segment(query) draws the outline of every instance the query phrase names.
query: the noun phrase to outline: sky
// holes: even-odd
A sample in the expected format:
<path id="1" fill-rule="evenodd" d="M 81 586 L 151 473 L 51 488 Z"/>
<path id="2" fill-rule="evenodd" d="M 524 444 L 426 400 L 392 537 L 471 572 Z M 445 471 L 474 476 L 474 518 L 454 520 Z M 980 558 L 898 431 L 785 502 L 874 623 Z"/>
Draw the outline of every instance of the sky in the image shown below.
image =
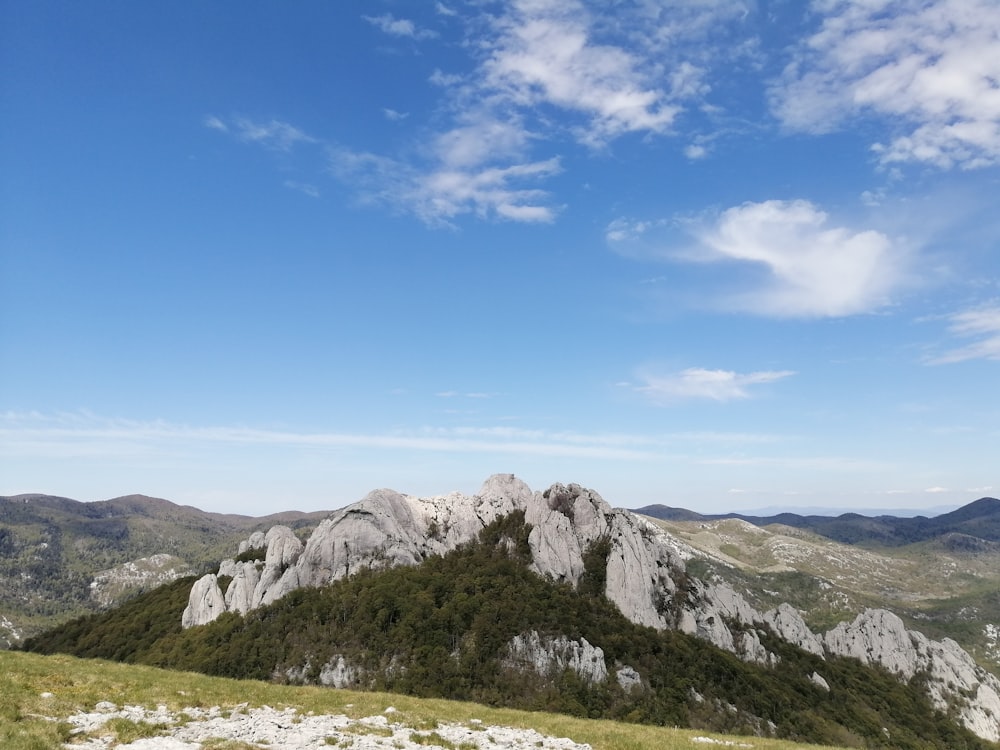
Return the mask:
<path id="1" fill-rule="evenodd" d="M 48 493 L 90 502 L 138 492 L 213 511 L 251 514 L 339 508 L 382 486 L 419 496 L 476 491 L 491 473 L 514 473 L 536 490 L 571 481 L 593 489 L 616 508 L 658 503 L 712 512 L 781 507 L 864 509 L 955 507 L 1000 490 L 1000 5 L 992 0 L 512 0 L 228 2 L 0 2 L 0 494 Z"/>

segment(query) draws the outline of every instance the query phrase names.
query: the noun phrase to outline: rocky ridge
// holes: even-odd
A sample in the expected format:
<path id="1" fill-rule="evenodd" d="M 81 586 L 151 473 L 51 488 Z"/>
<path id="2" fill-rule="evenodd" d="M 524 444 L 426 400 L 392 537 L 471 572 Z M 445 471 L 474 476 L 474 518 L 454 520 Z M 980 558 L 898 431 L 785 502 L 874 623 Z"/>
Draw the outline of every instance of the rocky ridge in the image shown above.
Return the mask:
<path id="1" fill-rule="evenodd" d="M 185 628 L 210 622 L 226 611 L 245 612 L 278 599 L 301 586 L 320 586 L 363 569 L 418 564 L 429 556 L 443 554 L 475 538 L 485 525 L 520 510 L 531 527 L 529 542 L 533 570 L 544 577 L 576 585 L 585 571 L 584 556 L 595 544 L 607 545 L 605 594 L 631 622 L 658 629 L 674 628 L 708 641 L 749 661 L 772 667 L 781 660 L 764 646 L 760 635 L 767 630 L 818 656 L 843 655 L 886 668 L 904 680 L 925 675 L 928 695 L 940 709 L 954 708 L 963 724 L 982 738 L 1000 741 L 1000 680 L 981 668 L 953 640 L 934 641 L 904 627 L 899 618 L 884 610 L 870 610 L 821 637 L 810 630 L 797 610 L 785 604 L 761 614 L 730 586 L 687 577 L 684 562 L 694 551 L 658 526 L 626 510 L 612 508 L 595 492 L 570 483 L 535 492 L 513 475 L 495 475 L 486 481 L 478 494 L 417 498 L 381 488 L 323 520 L 303 545 L 287 527 L 275 526 L 265 535 L 256 534 L 240 546 L 241 560 L 224 560 L 217 574 L 204 575 L 192 589 L 182 622 Z M 507 650 L 534 669 L 582 668 L 581 655 L 586 654 L 587 670 L 595 669 L 597 644 L 544 642 L 537 634 L 523 634 Z M 326 665 L 325 670 L 349 670 L 351 665 Z M 260 550 L 259 559 L 247 560 L 249 550 Z M 814 682 L 824 684 L 823 675 L 816 674 Z"/>

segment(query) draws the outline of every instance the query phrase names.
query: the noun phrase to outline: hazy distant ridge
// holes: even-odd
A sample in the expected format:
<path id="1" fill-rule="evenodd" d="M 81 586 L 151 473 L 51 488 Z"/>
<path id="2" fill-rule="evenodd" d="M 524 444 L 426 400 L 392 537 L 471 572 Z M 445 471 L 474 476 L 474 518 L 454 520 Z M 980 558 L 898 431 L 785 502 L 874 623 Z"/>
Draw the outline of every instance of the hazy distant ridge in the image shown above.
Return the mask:
<path id="1" fill-rule="evenodd" d="M 937 538 L 950 534 L 961 534 L 992 542 L 1000 542 L 1000 499 L 984 497 L 953 511 L 932 517 L 903 517 L 888 515 L 868 516 L 853 512 L 837 516 L 805 515 L 794 513 L 781 513 L 769 516 L 761 516 L 736 513 L 706 515 L 685 509 L 661 505 L 651 505 L 633 510 L 639 514 L 670 521 L 709 521 L 736 518 L 761 527 L 776 524 L 780 524 L 810 531 L 842 543 L 853 544 L 873 543 L 891 546 L 899 546 Z"/>

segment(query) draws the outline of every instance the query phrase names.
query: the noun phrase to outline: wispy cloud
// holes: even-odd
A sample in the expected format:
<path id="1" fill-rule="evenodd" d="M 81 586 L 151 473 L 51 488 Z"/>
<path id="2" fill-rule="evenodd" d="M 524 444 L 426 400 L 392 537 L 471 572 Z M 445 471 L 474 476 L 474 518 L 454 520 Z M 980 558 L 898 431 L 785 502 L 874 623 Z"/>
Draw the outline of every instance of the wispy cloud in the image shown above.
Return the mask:
<path id="1" fill-rule="evenodd" d="M 241 141 L 255 144 L 278 151 L 289 151 L 298 144 L 317 143 L 316 139 L 291 124 L 276 119 L 258 120 L 242 116 L 232 118 L 228 121 L 210 114 L 203 120 L 206 127 L 232 135 Z"/>
<path id="2" fill-rule="evenodd" d="M 639 461 L 655 460 L 681 453 L 693 444 L 756 444 L 786 441 L 787 436 L 759 433 L 690 432 L 653 435 L 617 433 L 588 433 L 519 428 L 507 426 L 425 427 L 381 433 L 307 432 L 238 426 L 193 426 L 157 420 L 147 421 L 103 417 L 87 412 L 49 414 L 5 412 L 0 413 L 0 448 L 6 457 L 113 458 L 202 450 L 211 445 L 283 447 L 322 449 L 351 448 L 466 453 L 491 453 Z"/>
<path id="3" fill-rule="evenodd" d="M 745 373 L 723 370 L 712 370 L 700 368 L 690 368 L 677 372 L 664 374 L 652 373 L 640 373 L 641 383 L 632 387 L 655 404 L 665 405 L 691 399 L 707 399 L 722 402 L 747 398 L 751 396 L 750 389 L 756 386 L 774 382 L 794 375 L 794 371 L 764 371 Z"/>
<path id="4" fill-rule="evenodd" d="M 320 197 L 320 191 L 316 186 L 308 183 L 304 183 L 292 180 L 287 180 L 282 184 L 288 188 L 302 193 L 310 197 L 315 198 Z"/>
<path id="5" fill-rule="evenodd" d="M 408 19 L 397 18 L 390 14 L 384 14 L 379 16 L 362 16 L 366 21 L 390 36 L 402 37 L 417 40 L 431 39 L 437 36 L 436 32 L 432 30 L 419 28 L 414 22 Z"/>
<path id="6" fill-rule="evenodd" d="M 527 177 L 539 186 L 562 170 L 559 152 L 568 140 L 601 149 L 626 134 L 669 135 L 679 112 L 703 99 L 711 89 L 707 79 L 711 65 L 730 53 L 706 49 L 705 41 L 747 13 L 740 0 L 680 3 L 666 9 L 653 2 L 610 6 L 576 0 L 515 0 L 498 8 L 466 7 L 473 12 L 459 19 L 465 26 L 471 67 L 460 73 L 438 70 L 428 80 L 440 90 L 441 99 L 435 118 L 443 127 L 420 131 L 422 141 L 406 148 L 406 155 L 365 153 L 338 145 L 336 172 L 353 185 L 360 184 L 365 198 L 416 216 L 427 224 L 449 226 L 461 215 L 524 222 L 552 222 L 560 208 L 544 188 L 516 185 Z M 364 17 L 383 32 L 400 37 L 430 38 L 411 22 L 388 15 Z M 438 2 L 436 12 L 453 23 L 457 15 L 451 7 Z M 703 142 L 688 150 L 692 159 L 708 153 Z"/>
<path id="7" fill-rule="evenodd" d="M 905 256 L 886 235 L 874 230 L 856 230 L 841 226 L 831 226 L 828 215 L 808 201 L 771 201 L 748 203 L 724 211 L 712 226 L 696 232 L 704 253 L 698 259 L 709 261 L 739 261 L 757 264 L 768 272 L 768 278 L 763 287 L 736 295 L 725 303 L 741 310 L 774 317 L 832 317 L 856 314 L 875 309 L 890 302 L 890 293 L 903 281 Z"/>
<path id="8" fill-rule="evenodd" d="M 947 364 L 977 359 L 1000 360 L 1000 305 L 995 304 L 952 314 L 948 319 L 950 322 L 949 331 L 957 337 L 976 340 L 964 346 L 951 350 L 940 356 L 928 360 L 932 364 Z"/>
<path id="9" fill-rule="evenodd" d="M 556 209 L 548 204 L 548 192 L 526 185 L 558 173 L 562 170 L 557 159 L 500 167 L 488 165 L 459 166 L 451 167 L 440 163 L 432 169 L 421 170 L 408 163 L 373 154 L 334 149 L 330 151 L 331 169 L 335 175 L 358 186 L 364 201 L 381 204 L 411 213 L 430 225 L 450 225 L 453 219 L 465 214 L 524 222 L 549 222 L 555 217 Z"/>
<path id="10" fill-rule="evenodd" d="M 203 123 L 206 127 L 225 133 L 229 132 L 229 128 L 224 121 L 217 117 L 212 115 L 204 117 Z"/>
<path id="11" fill-rule="evenodd" d="M 1000 34 L 1000 5 L 991 0 L 827 0 L 813 5 L 825 15 L 819 30 L 803 42 L 771 94 L 773 110 L 788 128 L 816 133 L 831 132 L 860 114 L 883 117 L 897 134 L 888 142 L 873 145 L 882 163 L 924 162 L 943 167 L 973 168 L 1000 162 L 1000 57 L 997 53 L 997 39 Z"/>

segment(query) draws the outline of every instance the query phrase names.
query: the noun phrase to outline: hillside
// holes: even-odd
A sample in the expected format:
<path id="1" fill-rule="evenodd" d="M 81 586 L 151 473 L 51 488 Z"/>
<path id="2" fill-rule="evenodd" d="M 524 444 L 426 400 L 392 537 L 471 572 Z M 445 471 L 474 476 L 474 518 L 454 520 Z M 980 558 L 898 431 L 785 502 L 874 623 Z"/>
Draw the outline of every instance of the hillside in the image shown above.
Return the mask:
<path id="1" fill-rule="evenodd" d="M 207 749 L 247 750 L 265 747 L 299 750 L 334 747 L 362 750 L 418 750 L 423 746 L 448 750 L 658 750 L 745 746 L 747 739 L 674 728 L 581 719 L 556 714 L 499 709 L 476 704 L 379 693 L 277 685 L 60 656 L 44 656 L 0 651 L 0 746 L 7 750 L 33 750 L 57 747 L 65 740 L 119 742 L 122 749 L 157 741 L 197 742 Z M 753 750 L 807 750 L 804 744 L 755 737 Z"/>
<path id="2" fill-rule="evenodd" d="M 809 626 L 824 630 L 870 606 L 888 608 L 900 615 L 909 626 L 934 637 L 952 637 L 994 673 L 1000 674 L 1000 651 L 997 628 L 1000 623 L 1000 543 L 950 532 L 929 540 L 901 546 L 849 546 L 805 529 L 776 523 L 760 527 L 740 518 L 692 520 L 652 520 L 692 548 L 698 559 L 689 562 L 689 568 L 702 576 L 717 577 L 730 583 L 756 606 L 765 609 L 787 601 L 803 612 Z"/>
<path id="3" fill-rule="evenodd" d="M 203 569 L 253 530 L 268 528 L 275 523 L 282 523 L 306 530 L 327 514 L 281 513 L 262 518 L 212 513 L 137 494 L 99 502 L 81 502 L 66 498 L 38 494 L 0 497 L 0 647 L 84 612 L 94 611 L 136 591 Z"/>
<path id="4" fill-rule="evenodd" d="M 585 553 L 583 574 L 575 587 L 531 571 L 531 529 L 522 514 L 513 513 L 488 524 L 475 541 L 412 565 L 362 571 L 320 587 L 300 588 L 245 614 L 227 613 L 207 624 L 183 629 L 180 622 L 191 581 L 181 581 L 130 601 L 119 609 L 72 623 L 25 644 L 32 650 L 111 658 L 237 677 L 336 685 L 607 718 L 827 742 L 853 747 L 991 748 L 934 707 L 918 682 L 906 683 L 852 659 L 811 654 L 762 629 L 756 634 L 774 657 L 768 664 L 751 664 L 699 638 L 672 629 L 660 630 L 631 623 L 602 593 L 609 576 L 610 544 L 600 542 Z"/>

